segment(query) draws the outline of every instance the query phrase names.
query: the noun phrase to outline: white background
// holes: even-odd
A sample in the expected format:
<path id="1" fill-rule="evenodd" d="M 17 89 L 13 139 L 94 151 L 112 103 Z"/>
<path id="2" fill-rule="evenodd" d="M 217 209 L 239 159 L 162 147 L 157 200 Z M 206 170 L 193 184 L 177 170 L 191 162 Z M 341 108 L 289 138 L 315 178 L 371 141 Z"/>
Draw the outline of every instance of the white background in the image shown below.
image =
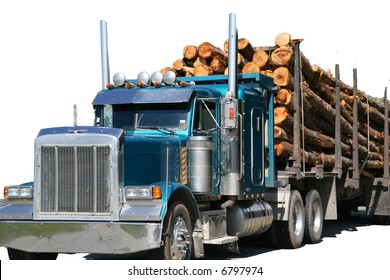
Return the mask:
<path id="1" fill-rule="evenodd" d="M 171 65 L 175 59 L 181 58 L 184 45 L 199 45 L 207 40 L 221 49 L 228 36 L 228 13 L 235 12 L 237 17 L 238 37 L 247 37 L 254 46 L 273 46 L 276 35 L 281 32 L 289 32 L 293 38 L 303 38 L 301 49 L 310 62 L 334 73 L 335 63 L 340 64 L 341 79 L 352 86 L 353 67 L 358 69 L 358 88 L 371 95 L 382 97 L 390 77 L 388 48 L 390 44 L 389 31 L 389 10 L 385 1 L 376 0 L 366 1 L 343 1 L 337 0 L 317 1 L 289 0 L 267 1 L 199 0 L 153 1 L 149 0 L 135 1 L 74 1 L 13 0 L 0 2 L 0 123 L 1 134 L 0 157 L 0 186 L 22 183 L 33 180 L 33 142 L 40 128 L 58 126 L 73 125 L 73 105 L 78 104 L 78 125 L 93 125 L 93 113 L 91 102 L 101 87 L 100 40 L 100 20 L 105 19 L 108 24 L 109 53 L 111 74 L 122 72 L 129 78 L 135 78 L 140 71 L 152 72 Z"/>
<path id="2" fill-rule="evenodd" d="M 275 37 L 279 32 L 289 32 L 293 38 L 304 38 L 301 49 L 309 61 L 333 72 L 336 63 L 340 64 L 342 81 L 352 85 L 352 68 L 358 68 L 358 88 L 370 95 L 382 97 L 390 78 L 388 49 L 390 44 L 389 33 L 389 14 L 388 3 L 382 0 L 356 1 L 329 0 L 325 1 L 282 0 L 274 1 L 219 0 L 173 1 L 113 1 L 73 1 L 14 0 L 0 2 L 0 119 L 1 123 L 0 168 L 0 186 L 22 183 L 33 179 L 33 142 L 40 128 L 56 126 L 73 125 L 73 105 L 78 104 L 78 125 L 91 125 L 93 121 L 92 99 L 101 88 L 99 21 L 104 18 L 108 24 L 109 51 L 111 74 L 121 71 L 129 78 L 135 78 L 140 71 L 152 72 L 171 65 L 174 60 L 182 57 L 182 51 L 185 45 L 199 45 L 206 40 L 221 48 L 228 35 L 228 18 L 230 11 L 237 14 L 238 38 L 247 37 L 254 46 L 273 46 Z M 360 264 L 365 276 L 368 271 L 363 266 L 369 257 L 379 257 L 365 247 L 358 251 L 356 245 L 360 240 L 347 243 L 356 251 L 354 255 L 343 258 L 343 252 L 350 248 L 329 248 L 329 254 L 322 261 L 328 263 L 337 263 L 339 268 L 358 269 Z M 316 276 L 321 276 L 323 272 L 309 270 L 310 278 L 298 272 L 293 278 L 312 279 Z M 69 270 L 65 267 L 55 266 L 58 276 Z M 280 263 L 287 263 L 298 259 L 290 260 L 287 251 Z M 311 264 L 310 254 L 300 256 Z M 374 242 L 377 238 L 372 235 L 366 237 Z M 268 263 L 273 264 L 279 260 L 275 259 Z M 334 278 L 341 276 L 335 271 Z M 84 273 L 93 274 L 93 270 Z M 295 266 L 287 265 L 287 269 Z"/>

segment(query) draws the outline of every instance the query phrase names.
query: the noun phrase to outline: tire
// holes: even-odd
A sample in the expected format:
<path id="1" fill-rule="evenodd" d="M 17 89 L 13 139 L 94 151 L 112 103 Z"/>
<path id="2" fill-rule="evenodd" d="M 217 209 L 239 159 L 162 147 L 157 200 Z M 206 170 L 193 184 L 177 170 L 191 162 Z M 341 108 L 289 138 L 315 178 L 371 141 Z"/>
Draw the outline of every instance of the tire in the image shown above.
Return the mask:
<path id="1" fill-rule="evenodd" d="M 303 203 L 302 198 L 300 194 L 297 190 L 292 190 L 290 200 L 288 212 L 288 221 L 279 223 L 281 240 L 280 240 L 283 247 L 289 249 L 301 248 L 304 236 L 305 220 L 305 216 Z"/>
<path id="2" fill-rule="evenodd" d="M 377 215 L 373 215 L 373 217 L 375 224 L 382 225 L 390 225 L 390 216 Z"/>
<path id="3" fill-rule="evenodd" d="M 35 253 L 23 251 L 11 248 L 7 248 L 8 252 L 9 259 L 12 260 L 56 260 L 58 255 L 57 253 Z"/>
<path id="4" fill-rule="evenodd" d="M 189 212 L 185 205 L 180 201 L 175 201 L 169 208 L 164 221 L 163 232 L 163 245 L 161 248 L 147 252 L 150 259 L 179 260 L 187 260 L 191 259 L 193 252 L 193 242 L 192 238 L 193 226 Z"/>
<path id="5" fill-rule="evenodd" d="M 323 223 L 323 217 L 324 217 L 322 205 L 321 200 L 319 193 L 315 190 L 310 190 L 307 194 L 305 198 L 305 228 L 304 239 L 306 243 L 313 244 L 319 243 L 322 239 Z"/>

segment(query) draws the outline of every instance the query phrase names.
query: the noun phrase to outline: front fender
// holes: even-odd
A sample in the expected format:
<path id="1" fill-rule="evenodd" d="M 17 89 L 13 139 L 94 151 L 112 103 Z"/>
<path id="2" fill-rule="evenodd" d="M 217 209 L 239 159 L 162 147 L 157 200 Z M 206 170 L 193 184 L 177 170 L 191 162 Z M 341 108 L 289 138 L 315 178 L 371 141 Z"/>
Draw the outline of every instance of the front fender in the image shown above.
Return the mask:
<path id="1" fill-rule="evenodd" d="M 196 200 L 192 192 L 187 186 L 180 184 L 175 183 L 168 186 L 168 191 L 167 195 L 165 188 L 162 192 L 163 198 L 163 207 L 161 213 L 161 219 L 164 219 L 166 213 L 168 208 L 174 201 L 181 200 L 185 205 L 189 211 L 191 216 L 192 221 L 196 222 L 196 220 L 200 219 L 200 214 L 198 205 Z"/>

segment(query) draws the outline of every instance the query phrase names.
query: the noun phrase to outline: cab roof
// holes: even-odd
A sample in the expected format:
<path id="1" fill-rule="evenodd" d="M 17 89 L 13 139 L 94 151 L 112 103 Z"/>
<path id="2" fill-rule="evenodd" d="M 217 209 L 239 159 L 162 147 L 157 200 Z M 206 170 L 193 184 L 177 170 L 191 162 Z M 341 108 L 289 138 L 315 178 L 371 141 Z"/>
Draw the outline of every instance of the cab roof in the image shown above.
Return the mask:
<path id="1" fill-rule="evenodd" d="M 208 76 L 184 78 L 178 78 L 182 81 L 193 81 L 197 85 L 182 87 L 175 86 L 153 87 L 131 87 L 133 88 L 117 87 L 103 90 L 98 93 L 92 103 L 93 105 L 118 104 L 136 104 L 159 103 L 185 103 L 190 102 L 191 97 L 196 94 L 197 94 L 203 97 L 216 98 L 224 97 L 228 90 L 227 79 L 227 75 L 220 75 L 218 76 Z M 251 91 L 259 92 L 257 90 L 264 91 L 262 89 L 273 90 L 273 79 L 259 74 L 241 74 L 238 78 L 238 95 L 243 92 L 243 88 L 248 88 L 244 92 Z"/>

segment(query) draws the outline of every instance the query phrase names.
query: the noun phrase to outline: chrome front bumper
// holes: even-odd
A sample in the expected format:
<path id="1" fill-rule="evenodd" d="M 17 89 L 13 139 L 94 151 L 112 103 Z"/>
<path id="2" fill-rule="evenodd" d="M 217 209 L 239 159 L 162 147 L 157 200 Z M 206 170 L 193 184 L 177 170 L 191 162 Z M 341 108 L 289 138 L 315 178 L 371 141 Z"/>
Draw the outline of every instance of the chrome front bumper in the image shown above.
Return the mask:
<path id="1" fill-rule="evenodd" d="M 120 222 L 80 222 L 22 221 L 18 220 L 8 221 L 2 220 L 0 223 L 0 246 L 4 246 L 29 252 L 81 253 L 95 253 L 120 254 L 133 253 L 160 247 L 160 240 L 162 232 L 162 227 L 161 223 L 145 223 L 141 222 L 137 223 L 133 222 L 126 223 Z"/>

